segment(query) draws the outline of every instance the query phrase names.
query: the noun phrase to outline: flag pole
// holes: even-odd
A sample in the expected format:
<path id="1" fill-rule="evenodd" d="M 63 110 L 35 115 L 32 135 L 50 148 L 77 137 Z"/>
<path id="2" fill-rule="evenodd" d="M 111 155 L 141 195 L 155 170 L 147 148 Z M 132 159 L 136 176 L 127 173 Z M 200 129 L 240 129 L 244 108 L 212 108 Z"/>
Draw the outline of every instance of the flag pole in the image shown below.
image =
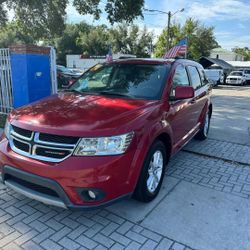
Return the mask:
<path id="1" fill-rule="evenodd" d="M 189 40 L 188 42 L 188 35 L 186 38 L 187 42 L 186 45 L 185 58 L 186 59 L 187 59 L 187 55 L 188 45 Z"/>

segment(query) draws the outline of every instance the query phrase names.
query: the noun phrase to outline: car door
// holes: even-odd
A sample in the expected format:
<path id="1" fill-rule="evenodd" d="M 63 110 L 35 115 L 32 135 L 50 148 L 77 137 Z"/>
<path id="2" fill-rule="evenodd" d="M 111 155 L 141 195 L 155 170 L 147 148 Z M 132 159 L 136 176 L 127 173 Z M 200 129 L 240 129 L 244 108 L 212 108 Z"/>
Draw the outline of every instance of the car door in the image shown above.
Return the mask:
<path id="1" fill-rule="evenodd" d="M 192 107 L 193 104 L 191 99 L 175 100 L 174 98 L 175 92 L 175 88 L 178 86 L 190 86 L 190 84 L 188 74 L 184 65 L 179 64 L 176 68 L 175 71 L 171 85 L 170 98 L 170 110 L 169 114 L 168 119 L 171 125 L 173 131 L 174 147 L 178 147 L 178 145 L 182 145 L 182 141 L 185 141 L 186 137 L 190 130 L 192 130 L 193 125 L 193 121 L 192 117 L 190 113 L 193 110 Z"/>
<path id="2" fill-rule="evenodd" d="M 209 89 L 207 85 L 207 81 L 205 75 L 201 69 L 200 71 L 197 67 L 193 66 L 187 66 L 187 68 L 191 84 L 193 87 L 195 91 L 195 96 L 193 100 L 192 101 L 192 106 L 190 110 L 190 113 L 192 121 L 191 122 L 193 127 L 197 126 L 200 121 L 201 116 L 207 101 L 207 96 Z"/>

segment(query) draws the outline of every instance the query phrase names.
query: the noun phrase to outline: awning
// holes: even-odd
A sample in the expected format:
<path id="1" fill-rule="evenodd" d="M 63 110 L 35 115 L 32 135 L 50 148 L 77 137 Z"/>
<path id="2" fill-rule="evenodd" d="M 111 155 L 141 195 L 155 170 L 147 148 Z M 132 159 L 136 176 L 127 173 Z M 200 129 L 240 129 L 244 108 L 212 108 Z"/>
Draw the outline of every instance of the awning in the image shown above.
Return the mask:
<path id="1" fill-rule="evenodd" d="M 199 60 L 199 62 L 205 69 L 210 67 L 211 65 L 215 64 L 223 69 L 228 70 L 232 70 L 233 68 L 234 67 L 225 61 L 220 59 L 205 57 L 201 57 Z"/>

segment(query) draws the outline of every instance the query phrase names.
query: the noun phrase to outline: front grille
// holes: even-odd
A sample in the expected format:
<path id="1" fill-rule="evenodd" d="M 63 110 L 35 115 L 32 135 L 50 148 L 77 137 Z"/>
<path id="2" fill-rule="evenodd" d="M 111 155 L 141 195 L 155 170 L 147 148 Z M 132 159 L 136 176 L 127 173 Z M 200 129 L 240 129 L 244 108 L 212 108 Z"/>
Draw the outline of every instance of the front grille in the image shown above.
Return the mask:
<path id="1" fill-rule="evenodd" d="M 19 135 L 22 135 L 20 136 L 25 137 L 30 138 L 32 135 L 32 131 L 26 130 L 12 125 L 12 127 L 13 131 Z"/>
<path id="2" fill-rule="evenodd" d="M 70 156 L 73 152 L 76 146 L 79 139 L 78 137 L 64 136 L 42 133 L 26 130 L 12 125 L 10 135 L 10 146 L 14 152 L 32 158 L 44 161 L 53 162 L 59 162 L 65 159 Z"/>
<path id="3" fill-rule="evenodd" d="M 69 150 L 61 149 L 61 150 L 45 148 L 41 147 L 37 147 L 36 150 L 36 154 L 41 156 L 53 158 L 60 159 L 64 158 L 71 154 L 71 151 Z"/>
<path id="4" fill-rule="evenodd" d="M 21 142 L 21 141 L 14 139 L 13 138 L 13 143 L 15 147 L 22 151 L 29 153 L 29 148 L 30 150 L 29 144 Z"/>
<path id="5" fill-rule="evenodd" d="M 76 137 L 66 136 L 51 135 L 51 134 L 40 133 L 39 138 L 39 140 L 47 142 L 61 143 L 64 144 L 76 144 L 78 142 L 79 138 Z"/>
<path id="6" fill-rule="evenodd" d="M 11 180 L 18 184 L 27 188 L 38 192 L 44 194 L 55 197 L 59 198 L 59 195 L 53 190 L 44 186 L 38 185 L 31 182 L 26 181 L 17 177 L 8 174 L 5 176 L 5 180 Z"/>

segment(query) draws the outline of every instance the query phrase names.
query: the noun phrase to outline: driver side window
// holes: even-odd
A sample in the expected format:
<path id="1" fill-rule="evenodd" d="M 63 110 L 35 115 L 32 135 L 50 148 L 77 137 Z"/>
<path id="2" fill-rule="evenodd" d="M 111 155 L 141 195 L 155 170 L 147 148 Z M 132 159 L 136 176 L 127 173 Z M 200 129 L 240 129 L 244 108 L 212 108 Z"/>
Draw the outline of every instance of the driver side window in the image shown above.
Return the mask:
<path id="1" fill-rule="evenodd" d="M 175 92 L 175 88 L 178 86 L 190 86 L 189 80 L 186 69 L 185 68 L 183 65 L 178 65 L 175 71 L 175 73 L 173 79 L 171 91 L 170 96 L 173 97 L 174 97 Z"/>

